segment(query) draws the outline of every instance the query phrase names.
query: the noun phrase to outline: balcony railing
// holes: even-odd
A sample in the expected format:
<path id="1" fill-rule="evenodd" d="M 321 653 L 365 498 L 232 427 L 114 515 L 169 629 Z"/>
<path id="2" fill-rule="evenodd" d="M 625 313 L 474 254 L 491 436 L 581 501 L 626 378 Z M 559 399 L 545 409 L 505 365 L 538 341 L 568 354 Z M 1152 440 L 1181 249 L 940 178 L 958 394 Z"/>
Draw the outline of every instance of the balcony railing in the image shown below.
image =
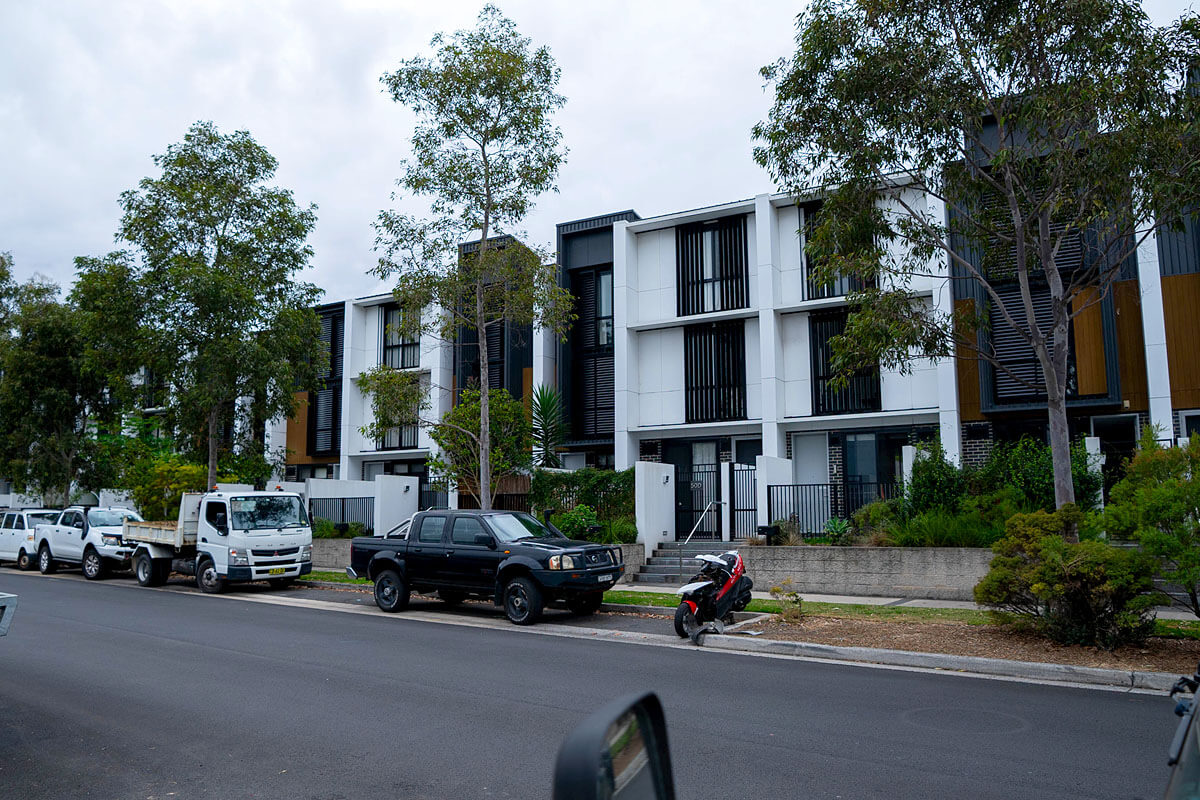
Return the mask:
<path id="1" fill-rule="evenodd" d="M 390 429 L 384 437 L 376 441 L 376 450 L 397 450 L 416 449 L 418 445 L 418 427 L 413 424 Z"/>
<path id="2" fill-rule="evenodd" d="M 816 376 L 814 380 L 814 414 L 819 415 L 829 415 L 877 411 L 882 409 L 880 379 L 877 370 L 872 370 L 866 373 L 853 375 L 844 385 L 835 385 L 834 377 Z"/>

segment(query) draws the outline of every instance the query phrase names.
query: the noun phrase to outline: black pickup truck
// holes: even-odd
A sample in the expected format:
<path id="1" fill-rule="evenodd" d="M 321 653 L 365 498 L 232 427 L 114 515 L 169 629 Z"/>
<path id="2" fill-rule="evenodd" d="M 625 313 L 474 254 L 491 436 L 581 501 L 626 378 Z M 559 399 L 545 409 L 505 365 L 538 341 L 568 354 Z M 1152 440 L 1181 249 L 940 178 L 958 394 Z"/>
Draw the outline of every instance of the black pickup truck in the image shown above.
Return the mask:
<path id="1" fill-rule="evenodd" d="M 435 589 L 442 600 L 450 604 L 461 603 L 467 596 L 488 599 L 504 608 L 507 618 L 518 626 L 537 623 L 546 605 L 561 600 L 575 614 L 591 614 L 601 606 L 604 591 L 613 586 L 625 571 L 619 548 L 571 540 L 524 512 L 437 510 L 417 513 L 410 522 L 382 536 L 354 538 L 351 545 L 350 577 L 372 579 L 376 604 L 386 613 L 405 609 L 411 592 L 426 593 Z"/>

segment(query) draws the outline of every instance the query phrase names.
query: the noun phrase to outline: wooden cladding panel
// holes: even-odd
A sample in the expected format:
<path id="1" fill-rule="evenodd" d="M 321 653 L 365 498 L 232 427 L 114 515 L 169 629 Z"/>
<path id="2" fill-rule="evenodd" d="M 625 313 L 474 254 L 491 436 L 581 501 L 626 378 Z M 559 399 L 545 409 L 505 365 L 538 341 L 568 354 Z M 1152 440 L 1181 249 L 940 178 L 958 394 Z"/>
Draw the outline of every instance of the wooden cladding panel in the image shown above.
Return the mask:
<path id="1" fill-rule="evenodd" d="M 1200 407 L 1200 274 L 1194 273 L 1162 277 L 1162 289 L 1172 401 L 1173 408 L 1184 409 Z"/>
<path id="2" fill-rule="evenodd" d="M 1122 400 L 1127 404 L 1126 409 L 1132 411 L 1147 411 L 1149 407 L 1145 353 L 1139 288 L 1136 280 L 1114 282 L 1112 287 L 1116 325 L 1118 362 Z"/>
<path id="3" fill-rule="evenodd" d="M 1079 314 L 1073 320 L 1074 332 L 1075 360 L 1077 373 L 1078 393 L 1082 395 L 1104 395 L 1108 392 L 1106 369 L 1102 312 L 1100 303 L 1093 292 L 1088 291 L 1076 296 L 1072 303 L 1072 311 Z"/>
<path id="4" fill-rule="evenodd" d="M 957 347 L 956 368 L 957 384 L 960 418 L 961 422 L 982 421 L 986 418 L 981 413 L 980 391 L 979 359 L 971 350 L 965 347 Z M 973 307 L 973 301 L 969 299 L 955 301 L 956 314 L 966 314 Z"/>
<path id="5" fill-rule="evenodd" d="M 328 463 L 328 458 L 317 459 L 308 455 L 308 416 L 309 408 L 307 392 L 296 392 L 294 396 L 297 404 L 297 409 L 294 415 L 287 420 L 286 427 L 286 434 L 285 441 L 288 451 L 285 463 L 291 465 L 321 463 Z"/>

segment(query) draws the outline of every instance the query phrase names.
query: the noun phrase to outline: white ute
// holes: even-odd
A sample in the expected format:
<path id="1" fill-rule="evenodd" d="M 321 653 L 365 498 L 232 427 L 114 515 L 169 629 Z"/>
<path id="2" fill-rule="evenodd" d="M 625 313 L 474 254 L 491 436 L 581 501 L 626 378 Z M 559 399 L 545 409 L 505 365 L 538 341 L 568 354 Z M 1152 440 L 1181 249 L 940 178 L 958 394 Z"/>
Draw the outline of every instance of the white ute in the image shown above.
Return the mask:
<path id="1" fill-rule="evenodd" d="M 35 529 L 38 524 L 56 521 L 61 512 L 59 510 L 37 509 L 28 509 L 8 512 L 0 514 L 0 561 L 14 561 L 20 570 L 31 570 L 36 566 L 37 542 Z"/>
<path id="2" fill-rule="evenodd" d="M 142 586 L 162 585 L 172 571 L 196 577 L 199 588 L 208 593 L 222 592 L 228 582 L 269 581 L 273 587 L 282 588 L 311 571 L 312 531 L 302 498 L 298 494 L 279 491 L 208 492 L 183 495 L 177 522 L 125 522 L 123 540 L 134 548 L 133 560 L 135 576 Z"/>
<path id="3" fill-rule="evenodd" d="M 126 520 L 142 520 L 135 512 L 127 508 L 70 507 L 62 511 L 55 522 L 38 524 L 34 532 L 38 541 L 37 565 L 42 574 L 49 574 L 62 564 L 80 566 L 85 577 L 92 581 L 106 576 L 111 568 L 129 568 L 132 549 L 122 540 L 122 527 Z"/>

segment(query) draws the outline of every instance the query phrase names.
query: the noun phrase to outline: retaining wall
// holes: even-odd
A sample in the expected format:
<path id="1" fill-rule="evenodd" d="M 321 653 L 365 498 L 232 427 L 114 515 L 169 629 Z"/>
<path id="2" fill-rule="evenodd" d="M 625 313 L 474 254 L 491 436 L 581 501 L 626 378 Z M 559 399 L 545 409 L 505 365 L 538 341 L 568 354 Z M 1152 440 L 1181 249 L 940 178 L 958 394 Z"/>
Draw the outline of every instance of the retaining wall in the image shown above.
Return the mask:
<path id="1" fill-rule="evenodd" d="M 932 548 L 799 546 L 789 547 L 749 546 L 740 548 L 748 573 L 753 578 L 755 590 L 766 591 L 790 577 L 795 590 L 806 593 L 918 598 L 949 600 L 972 600 L 974 587 L 987 572 L 993 554 L 989 548 Z"/>

